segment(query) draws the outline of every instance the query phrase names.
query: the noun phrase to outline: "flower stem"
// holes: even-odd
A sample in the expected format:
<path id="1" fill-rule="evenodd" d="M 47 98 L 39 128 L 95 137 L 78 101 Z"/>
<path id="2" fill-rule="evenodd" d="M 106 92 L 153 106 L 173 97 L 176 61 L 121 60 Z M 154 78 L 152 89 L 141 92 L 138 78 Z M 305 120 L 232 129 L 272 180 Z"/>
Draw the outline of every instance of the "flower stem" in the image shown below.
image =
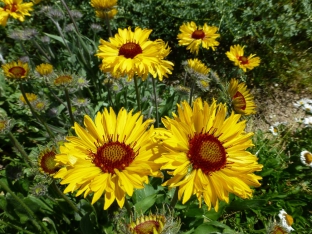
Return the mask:
<path id="1" fill-rule="evenodd" d="M 36 217 L 32 210 L 25 204 L 23 200 L 18 197 L 1 179 L 0 181 L 0 185 L 2 189 L 3 189 L 13 197 L 25 210 L 28 214 L 30 218 L 30 220 L 33 224 L 39 231 L 39 233 L 42 233 L 42 229 L 43 229 L 45 233 L 49 234 L 50 232 L 48 229 L 41 221 L 37 221 L 36 218 Z"/>
<path id="2" fill-rule="evenodd" d="M 133 215 L 132 214 L 132 210 L 127 199 L 125 199 L 125 207 L 127 211 L 129 216 Z"/>
<path id="3" fill-rule="evenodd" d="M 158 129 L 159 125 L 159 116 L 158 109 L 157 98 L 156 87 L 156 83 L 154 78 L 152 77 L 151 76 L 153 87 L 154 97 L 155 101 L 156 117 L 156 126 Z"/>
<path id="4" fill-rule="evenodd" d="M 66 98 L 67 106 L 69 113 L 71 121 L 72 126 L 74 126 L 75 121 L 73 115 L 72 111 L 71 102 L 69 96 L 68 90 L 69 89 L 65 88 L 65 94 Z"/>
<path id="5" fill-rule="evenodd" d="M 106 15 L 105 19 L 108 29 L 109 37 L 112 37 L 111 27 L 110 24 L 110 20 L 107 12 Z"/>
<path id="6" fill-rule="evenodd" d="M 47 131 L 50 137 L 50 138 L 54 138 L 54 135 L 50 129 L 47 125 L 36 112 L 33 108 L 28 99 L 25 92 L 24 88 L 22 84 L 20 84 L 20 88 L 23 96 L 32 113 L 34 117 L 38 119 L 40 123 L 41 122 L 43 124 Z"/>
<path id="7" fill-rule="evenodd" d="M 196 84 L 195 80 L 192 84 L 190 92 L 189 103 L 190 106 L 192 106 L 192 97 L 194 92 L 195 86 L 195 82 Z"/>
<path id="8" fill-rule="evenodd" d="M 28 156 L 23 147 L 17 140 L 11 132 L 8 133 L 10 139 L 12 143 L 18 150 L 21 154 L 23 158 L 24 161 L 28 167 L 33 167 L 32 163 Z"/>
<path id="9" fill-rule="evenodd" d="M 72 209 L 82 217 L 83 217 L 82 213 L 80 211 L 76 206 L 59 188 L 55 183 L 55 181 L 53 181 L 52 184 L 52 188 L 67 202 Z"/>
<path id="10" fill-rule="evenodd" d="M 22 228 L 11 223 L 4 222 L 3 220 L 0 220 L 0 224 L 6 226 L 10 226 L 18 230 L 22 233 L 29 234 L 35 234 L 35 233 L 28 231 Z"/>
<path id="11" fill-rule="evenodd" d="M 141 107 L 140 96 L 138 85 L 137 77 L 135 75 L 134 77 L 135 89 L 136 93 L 136 97 L 138 106 L 138 110 L 141 111 Z"/>
<path id="12" fill-rule="evenodd" d="M 173 209 L 174 208 L 178 200 L 178 195 L 179 187 L 176 187 L 176 189 L 173 197 L 170 203 L 170 205 Z"/>

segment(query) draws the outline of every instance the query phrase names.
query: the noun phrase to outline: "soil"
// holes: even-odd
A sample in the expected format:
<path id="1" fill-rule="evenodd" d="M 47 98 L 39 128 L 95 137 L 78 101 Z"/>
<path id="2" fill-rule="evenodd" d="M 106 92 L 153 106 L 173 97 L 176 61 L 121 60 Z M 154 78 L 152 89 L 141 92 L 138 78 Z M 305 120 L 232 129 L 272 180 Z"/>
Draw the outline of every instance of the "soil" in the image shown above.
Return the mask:
<path id="1" fill-rule="evenodd" d="M 247 128 L 248 131 L 257 131 L 258 129 L 264 131 L 268 131 L 270 126 L 278 122 L 287 122 L 288 126 L 296 127 L 300 125 L 295 121 L 295 118 L 302 118 L 307 117 L 305 113 L 302 109 L 296 108 L 294 105 L 295 102 L 303 98 L 308 98 L 312 99 L 312 93 L 308 89 L 304 89 L 297 91 L 291 88 L 286 88 L 280 87 L 277 83 L 269 87 L 261 88 L 252 90 L 252 94 L 254 95 L 256 106 L 257 104 L 257 114 L 248 121 Z"/>

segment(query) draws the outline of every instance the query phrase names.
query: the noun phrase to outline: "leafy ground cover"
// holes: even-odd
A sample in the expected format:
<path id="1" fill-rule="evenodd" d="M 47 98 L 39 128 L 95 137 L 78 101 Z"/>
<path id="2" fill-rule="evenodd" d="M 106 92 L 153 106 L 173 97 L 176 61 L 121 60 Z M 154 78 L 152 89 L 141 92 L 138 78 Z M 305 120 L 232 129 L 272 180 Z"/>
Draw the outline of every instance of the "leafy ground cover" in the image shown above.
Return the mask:
<path id="1" fill-rule="evenodd" d="M 2 66 L 0 77 L 0 152 L 1 156 L 0 187 L 0 233 L 193 233 L 197 234 L 218 233 L 311 233 L 312 205 L 311 179 L 312 149 L 310 142 L 312 136 L 311 53 L 311 4 L 309 0 L 291 1 L 284 0 L 276 1 L 181 1 L 147 0 L 91 1 L 33 1 L 1 0 L 0 5 L 0 62 Z"/>

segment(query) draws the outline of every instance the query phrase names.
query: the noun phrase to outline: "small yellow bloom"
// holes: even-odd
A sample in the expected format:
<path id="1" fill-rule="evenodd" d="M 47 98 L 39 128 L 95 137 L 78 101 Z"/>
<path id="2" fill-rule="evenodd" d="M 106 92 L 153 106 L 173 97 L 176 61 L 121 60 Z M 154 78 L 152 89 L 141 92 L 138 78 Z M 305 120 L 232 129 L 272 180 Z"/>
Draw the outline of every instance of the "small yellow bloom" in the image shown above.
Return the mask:
<path id="1" fill-rule="evenodd" d="M 33 3 L 24 3 L 23 0 L 2 0 L 0 1 L 4 3 L 4 7 L 0 7 L 0 23 L 2 26 L 6 26 L 9 16 L 13 17 L 13 18 L 23 22 L 24 20 L 25 15 L 30 16 L 29 10 L 30 11 L 34 10 L 32 9 Z"/>
<path id="2" fill-rule="evenodd" d="M 53 148 L 48 148 L 41 151 L 38 158 L 38 166 L 41 173 L 46 174 L 51 176 L 55 174 L 59 169 L 59 168 L 60 167 L 56 166 L 56 162 L 54 161 L 56 154 L 55 149 Z"/>
<path id="3" fill-rule="evenodd" d="M 113 19 L 116 14 L 118 13 L 117 9 L 114 8 L 114 9 L 108 11 L 104 11 L 100 10 L 95 11 L 96 15 L 96 17 L 100 18 L 101 19 Z"/>
<path id="4" fill-rule="evenodd" d="M 30 103 L 36 101 L 38 98 L 36 94 L 30 93 L 26 93 L 26 97 Z M 20 95 L 19 99 L 23 104 L 27 104 L 25 99 L 23 95 Z"/>
<path id="5" fill-rule="evenodd" d="M 39 65 L 35 68 L 38 73 L 42 76 L 46 76 L 52 73 L 53 71 L 53 66 L 51 64 L 43 63 Z"/>
<path id="6" fill-rule="evenodd" d="M 206 75 L 209 73 L 210 69 L 210 68 L 207 67 L 204 63 L 197 59 L 189 59 L 188 61 L 187 59 L 188 65 L 189 67 L 195 71 L 201 74 Z"/>
<path id="7" fill-rule="evenodd" d="M 244 56 L 244 47 L 246 46 L 241 47 L 240 45 L 235 45 L 230 47 L 230 51 L 226 52 L 227 57 L 232 61 L 233 61 L 235 65 L 239 67 L 245 72 L 247 71 L 247 69 L 251 70 L 255 67 L 259 66 L 260 62 L 260 58 L 258 57 L 254 57 L 257 55 L 253 54 L 249 55 L 248 57 Z"/>
<path id="8" fill-rule="evenodd" d="M 29 68 L 28 63 L 24 63 L 20 61 L 15 62 L 15 61 L 8 63 L 2 65 L 2 68 L 7 79 L 18 80 L 27 79 L 28 74 L 29 72 Z"/>
<path id="9" fill-rule="evenodd" d="M 110 10 L 117 5 L 117 0 L 91 0 L 91 2 L 90 2 L 92 7 L 96 9 L 94 10 L 101 11 L 108 11 Z"/>
<path id="10" fill-rule="evenodd" d="M 198 53 L 200 46 L 201 46 L 206 49 L 212 48 L 212 50 L 215 50 L 215 47 L 219 45 L 219 42 L 215 40 L 221 35 L 216 33 L 218 30 L 218 28 L 214 26 L 208 26 L 205 22 L 204 26 L 197 26 L 194 21 L 183 24 L 180 28 L 181 33 L 177 36 L 179 40 L 179 45 L 186 46 L 187 46 L 186 50 L 190 50 L 191 53 L 199 54 Z"/>
<path id="11" fill-rule="evenodd" d="M 232 105 L 235 112 L 239 114 L 245 115 L 256 114 L 256 109 L 255 111 L 256 106 L 254 102 L 254 99 L 247 87 L 245 83 L 241 83 L 236 79 L 231 79 L 230 84 L 228 90 L 230 96 L 232 100 Z"/>

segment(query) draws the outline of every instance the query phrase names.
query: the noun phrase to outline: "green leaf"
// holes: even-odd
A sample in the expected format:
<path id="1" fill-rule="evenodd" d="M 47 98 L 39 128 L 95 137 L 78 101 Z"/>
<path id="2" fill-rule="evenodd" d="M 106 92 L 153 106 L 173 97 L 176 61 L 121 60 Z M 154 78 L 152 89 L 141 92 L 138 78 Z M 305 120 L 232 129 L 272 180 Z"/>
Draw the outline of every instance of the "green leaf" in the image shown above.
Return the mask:
<path id="1" fill-rule="evenodd" d="M 135 211 L 139 213 L 140 214 L 144 214 L 149 208 L 153 206 L 156 201 L 157 196 L 156 194 L 152 194 L 152 195 L 146 197 L 142 200 L 137 202 L 134 206 L 135 207 Z"/>
<path id="2" fill-rule="evenodd" d="M 44 33 L 45 35 L 56 40 L 60 42 L 64 45 L 65 45 L 64 42 L 63 38 L 59 36 L 47 33 Z M 69 41 L 65 39 L 65 41 L 68 45 Z"/>
<path id="3" fill-rule="evenodd" d="M 213 226 L 209 223 L 205 223 L 199 226 L 195 229 L 194 234 L 201 234 L 216 233 L 220 233 L 221 230 Z"/>
<path id="4" fill-rule="evenodd" d="M 87 215 L 83 216 L 80 222 L 80 228 L 82 233 L 85 234 L 96 233 L 96 231 L 94 227 L 94 225 L 91 221 L 90 214 L 85 214 Z"/>
<path id="5" fill-rule="evenodd" d="M 53 210 L 42 201 L 38 198 L 30 195 L 24 199 L 25 204 L 34 212 L 37 212 L 39 210 L 45 213 L 53 214 Z"/>

